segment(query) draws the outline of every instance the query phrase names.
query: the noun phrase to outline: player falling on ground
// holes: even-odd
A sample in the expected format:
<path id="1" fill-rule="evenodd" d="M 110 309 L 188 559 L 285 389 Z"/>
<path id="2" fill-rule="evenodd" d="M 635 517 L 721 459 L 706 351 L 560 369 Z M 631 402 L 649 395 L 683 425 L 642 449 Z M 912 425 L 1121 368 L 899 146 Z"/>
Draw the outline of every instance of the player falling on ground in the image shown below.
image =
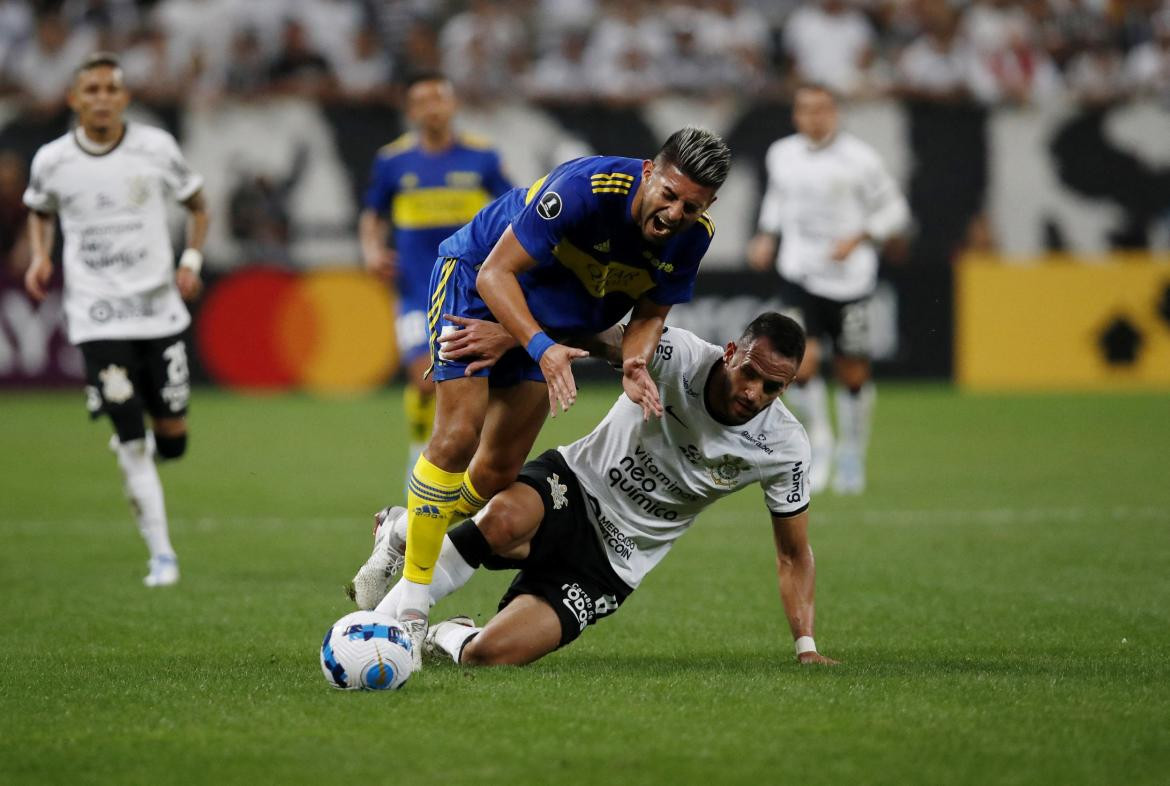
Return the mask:
<path id="1" fill-rule="evenodd" d="M 839 128 L 836 100 L 828 90 L 818 86 L 802 86 L 795 94 L 794 120 L 798 133 L 776 141 L 767 152 L 768 185 L 759 219 L 759 232 L 749 247 L 749 262 L 762 271 L 775 264 L 785 285 L 784 299 L 796 307 L 808 335 L 808 351 L 788 396 L 808 430 L 812 446 L 811 479 L 814 493 L 827 487 L 831 476 L 835 492 L 852 495 L 864 491 L 866 455 L 875 396 L 871 378 L 868 307 L 877 282 L 878 247 L 905 227 L 910 217 L 906 201 L 873 148 Z M 826 385 L 819 374 L 824 336 L 832 341 L 836 381 L 837 443 L 835 452 Z"/>
<path id="2" fill-rule="evenodd" d="M 175 584 L 179 578 L 178 562 L 169 537 L 163 490 L 154 461 L 182 457 L 187 445 L 186 415 L 190 391 L 185 331 L 191 319 L 182 301 L 196 298 L 201 290 L 202 247 L 209 220 L 201 194 L 202 178 L 188 167 L 174 138 L 165 131 L 122 119 L 129 100 L 116 55 L 95 52 L 78 69 L 67 99 L 79 122 L 73 130 L 37 150 L 23 202 L 30 208 L 29 229 L 32 260 L 24 282 L 33 300 L 42 301 L 52 274 L 53 214 L 59 215 L 63 234 L 64 298 L 69 340 L 80 348 L 85 361 L 87 405 L 92 417 L 108 415 L 116 432 L 111 444 L 124 480 L 124 488 L 150 553 L 150 570 L 143 583 L 151 587 Z M 181 202 L 189 212 L 185 248 L 176 273 L 166 211 L 168 197 Z M 144 414 L 151 415 L 152 431 L 145 430 Z"/>
<path id="3" fill-rule="evenodd" d="M 706 507 L 724 496 L 759 483 L 772 522 L 781 597 L 801 663 L 836 663 L 817 652 L 814 637 L 815 565 L 807 537 L 809 442 L 802 426 L 777 399 L 794 377 L 806 347 L 803 331 L 793 319 L 769 312 L 751 321 L 740 338 L 720 349 L 677 327 L 665 330 L 647 368 L 658 388 L 666 417 L 646 419 L 642 407 L 623 394 L 590 435 L 526 463 L 515 483 L 494 497 L 476 520 L 468 519 L 453 528 L 444 541 L 430 590 L 434 602 L 464 585 L 478 568 L 520 571 L 500 602 L 499 613 L 480 630 L 465 616 L 434 625 L 425 644 L 464 664 L 527 664 L 576 639 L 587 626 L 615 612 Z M 396 508 L 383 512 L 377 557 L 387 566 L 401 565 L 406 534 L 405 510 Z M 402 582 L 377 607 L 393 614 Z"/>
<path id="4" fill-rule="evenodd" d="M 473 218 L 480 209 L 512 187 L 502 172 L 498 154 L 479 140 L 455 131 L 453 122 L 457 106 L 453 86 L 444 76 L 428 72 L 411 78 L 406 89 L 406 116 L 414 129 L 380 150 L 372 169 L 370 184 L 358 227 L 366 268 L 396 285 L 398 296 L 397 337 L 401 361 L 408 377 L 403 400 L 410 438 L 408 474 L 430 436 L 434 415 L 434 381 L 425 376 L 430 364 L 427 312 L 430 305 L 430 277 L 441 242 Z"/>
<path id="5" fill-rule="evenodd" d="M 727 174 L 731 155 L 721 139 L 702 129 L 684 128 L 671 136 L 653 160 L 594 156 L 566 162 L 527 189 L 516 189 L 493 202 L 443 244 L 432 277 L 432 294 L 428 318 L 437 387 L 434 434 L 409 478 L 408 525 L 403 590 L 395 613 L 421 648 L 430 606 L 429 586 L 446 528 L 458 516 L 472 515 L 516 477 L 549 411 L 567 410 L 577 395 L 570 363 L 587 352 L 558 343 L 548 334 L 599 333 L 633 310 L 622 344 L 623 388 L 648 417 L 661 414 L 657 390 L 645 371 L 671 304 L 690 300 L 697 268 L 715 230 L 706 212 Z M 461 329 L 467 318 L 497 320 L 520 345 L 473 361 L 446 359 L 437 338 Z M 360 570 L 354 581 L 358 605 L 373 605 L 385 592 L 385 577 Z"/>

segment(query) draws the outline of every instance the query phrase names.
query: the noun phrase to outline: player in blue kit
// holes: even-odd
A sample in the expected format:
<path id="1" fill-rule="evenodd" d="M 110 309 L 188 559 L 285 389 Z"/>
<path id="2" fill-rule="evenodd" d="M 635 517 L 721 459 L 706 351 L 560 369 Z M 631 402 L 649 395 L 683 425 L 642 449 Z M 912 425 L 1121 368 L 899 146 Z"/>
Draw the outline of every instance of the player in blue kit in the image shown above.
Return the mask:
<path id="1" fill-rule="evenodd" d="M 434 414 L 434 383 L 424 375 L 430 364 L 426 311 L 429 305 L 430 277 L 440 243 L 475 216 L 481 208 L 513 187 L 503 174 L 497 152 L 475 138 L 455 132 L 453 122 L 457 103 L 451 82 L 437 73 L 422 73 L 411 79 L 406 90 L 406 117 L 415 130 L 384 146 L 375 160 L 358 230 L 366 269 L 396 284 L 399 302 L 396 330 L 401 360 L 408 374 L 404 405 L 411 445 L 408 466 L 412 467 L 429 438 Z"/>
<path id="2" fill-rule="evenodd" d="M 622 341 L 623 388 L 648 416 L 661 414 L 657 388 L 647 372 L 647 361 L 657 345 L 670 305 L 690 299 L 698 266 L 713 237 L 714 225 L 706 211 L 726 177 L 731 154 L 721 139 L 702 129 L 684 128 L 671 136 L 653 160 L 593 156 L 564 163 L 526 189 L 516 189 L 497 199 L 439 247 L 428 316 L 437 386 L 434 434 L 414 467 L 408 486 L 408 532 L 401 601 L 395 612 L 421 648 L 430 605 L 428 588 L 445 531 L 456 515 L 470 516 L 516 477 L 549 411 L 566 410 L 576 398 L 570 362 L 588 353 L 554 340 L 573 334 L 595 334 L 610 328 L 632 310 Z M 468 319 L 496 320 L 509 334 L 510 346 L 484 350 L 486 356 L 470 364 L 447 359 L 438 338 L 449 338 Z M 374 594 L 359 592 L 359 606 L 379 602 L 387 589 L 382 585 Z M 366 584 L 360 571 L 354 586 Z"/>

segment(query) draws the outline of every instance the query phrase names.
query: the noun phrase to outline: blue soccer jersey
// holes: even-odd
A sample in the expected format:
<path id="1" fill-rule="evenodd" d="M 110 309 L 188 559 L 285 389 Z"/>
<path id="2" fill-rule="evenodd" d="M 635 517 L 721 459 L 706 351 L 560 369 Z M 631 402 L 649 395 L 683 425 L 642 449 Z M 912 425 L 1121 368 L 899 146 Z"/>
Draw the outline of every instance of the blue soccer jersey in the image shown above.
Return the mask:
<path id="1" fill-rule="evenodd" d="M 663 306 L 690 300 L 699 264 L 711 241 L 715 226 L 708 215 L 661 246 L 647 241 L 631 213 L 632 203 L 642 180 L 642 160 L 622 157 L 588 157 L 565 162 L 527 189 L 515 188 L 478 212 L 473 220 L 441 244 L 432 282 L 432 306 L 428 319 L 436 361 L 436 380 L 458 374 L 458 366 L 438 359 L 435 337 L 451 327 L 442 321 L 442 313 L 495 320 L 475 289 L 476 273 L 509 224 L 523 248 L 538 264 L 517 277 L 533 317 L 546 330 L 556 333 L 595 333 L 612 326 L 643 297 Z M 539 369 L 528 368 L 522 378 L 540 379 Z"/>
<path id="2" fill-rule="evenodd" d="M 460 134 L 451 148 L 435 153 L 425 151 L 420 147 L 416 133 L 409 133 L 381 149 L 374 163 L 364 206 L 388 217 L 393 229 L 393 241 L 397 250 L 399 271 L 397 284 L 401 300 L 400 311 L 425 310 L 428 305 L 430 277 L 441 242 L 472 219 L 492 199 L 508 192 L 513 187 L 502 172 L 498 153 L 472 137 Z"/>

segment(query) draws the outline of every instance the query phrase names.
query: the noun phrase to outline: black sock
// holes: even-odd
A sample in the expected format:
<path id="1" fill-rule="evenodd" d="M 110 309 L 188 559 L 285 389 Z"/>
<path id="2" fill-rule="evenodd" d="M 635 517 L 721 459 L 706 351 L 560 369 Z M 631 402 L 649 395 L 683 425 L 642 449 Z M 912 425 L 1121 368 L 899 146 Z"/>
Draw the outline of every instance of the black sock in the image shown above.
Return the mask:
<path id="1" fill-rule="evenodd" d="M 450 530 L 447 535 L 463 559 L 472 567 L 478 569 L 492 553 L 491 546 L 478 528 L 473 520 L 467 519 L 461 524 Z"/>

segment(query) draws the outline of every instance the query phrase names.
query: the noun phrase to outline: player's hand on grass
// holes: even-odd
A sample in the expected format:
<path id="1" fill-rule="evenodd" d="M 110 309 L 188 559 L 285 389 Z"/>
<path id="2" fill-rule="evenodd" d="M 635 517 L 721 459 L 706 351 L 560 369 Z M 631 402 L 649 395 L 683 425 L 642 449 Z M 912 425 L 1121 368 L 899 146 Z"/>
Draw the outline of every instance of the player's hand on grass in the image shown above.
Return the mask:
<path id="1" fill-rule="evenodd" d="M 626 358 L 622 365 L 622 385 L 627 396 L 642 408 L 644 420 L 648 421 L 651 416 L 662 417 L 663 409 L 660 398 L 658 388 L 648 371 L 645 357 Z"/>
<path id="2" fill-rule="evenodd" d="M 181 296 L 184 301 L 192 301 L 198 297 L 202 290 L 202 282 L 199 273 L 186 267 L 180 267 L 176 274 L 176 282 Z"/>
<path id="3" fill-rule="evenodd" d="M 574 377 L 571 371 L 571 362 L 576 359 L 587 357 L 589 353 L 584 350 L 554 343 L 540 357 L 539 365 L 548 386 L 548 390 L 551 416 L 556 418 L 558 405 L 563 413 L 575 402 L 577 391 Z"/>
<path id="4" fill-rule="evenodd" d="M 366 254 L 364 260 L 367 271 L 386 281 L 391 281 L 396 277 L 398 270 L 396 250 L 383 247 L 374 252 Z"/>
<path id="5" fill-rule="evenodd" d="M 35 257 L 26 272 L 24 281 L 26 290 L 30 297 L 36 302 L 42 302 L 47 293 L 47 288 L 52 275 L 52 266 L 51 259 L 45 254 L 44 256 Z"/>
<path id="6" fill-rule="evenodd" d="M 474 362 L 470 363 L 465 371 L 465 376 L 470 376 L 482 369 L 489 368 L 495 364 L 504 353 L 519 345 L 514 337 L 499 323 L 444 314 L 443 319 L 462 328 L 439 336 L 438 341 L 440 345 L 439 357 L 443 360 L 463 361 L 475 357 Z"/>
<path id="7" fill-rule="evenodd" d="M 809 651 L 796 656 L 801 664 L 839 665 L 839 661 L 827 657 L 815 651 Z"/>

